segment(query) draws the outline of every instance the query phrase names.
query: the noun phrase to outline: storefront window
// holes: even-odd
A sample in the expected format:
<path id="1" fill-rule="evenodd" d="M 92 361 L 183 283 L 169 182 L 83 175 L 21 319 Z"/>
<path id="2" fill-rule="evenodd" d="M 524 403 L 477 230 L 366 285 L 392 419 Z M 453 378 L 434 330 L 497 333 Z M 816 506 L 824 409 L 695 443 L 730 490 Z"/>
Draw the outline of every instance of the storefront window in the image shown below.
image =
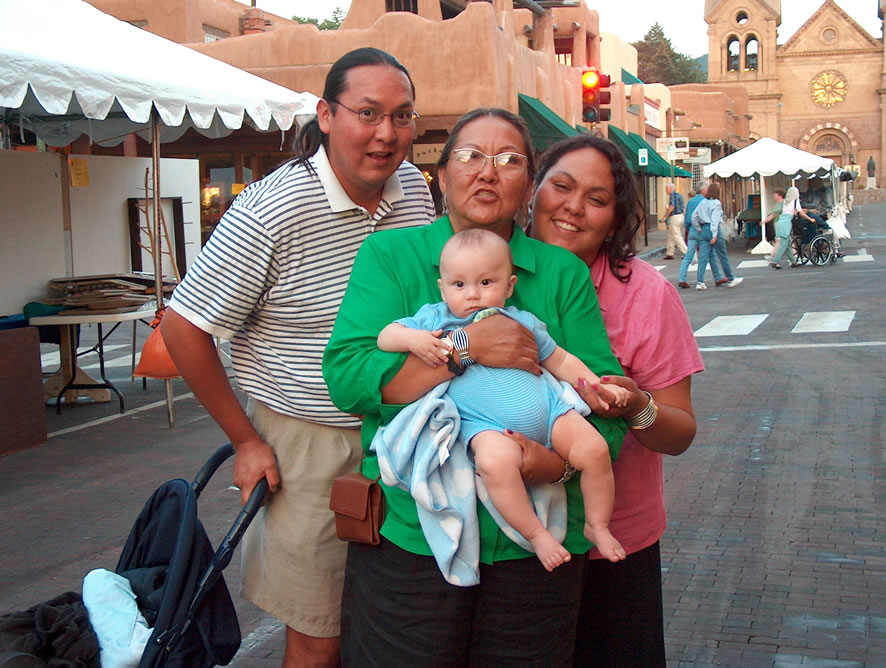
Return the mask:
<path id="1" fill-rule="evenodd" d="M 205 244 L 224 213 L 243 189 L 255 180 L 262 178 L 289 158 L 289 154 L 274 153 L 274 154 L 235 155 L 229 154 L 208 155 L 204 154 L 200 156 L 201 187 L 201 243 Z"/>

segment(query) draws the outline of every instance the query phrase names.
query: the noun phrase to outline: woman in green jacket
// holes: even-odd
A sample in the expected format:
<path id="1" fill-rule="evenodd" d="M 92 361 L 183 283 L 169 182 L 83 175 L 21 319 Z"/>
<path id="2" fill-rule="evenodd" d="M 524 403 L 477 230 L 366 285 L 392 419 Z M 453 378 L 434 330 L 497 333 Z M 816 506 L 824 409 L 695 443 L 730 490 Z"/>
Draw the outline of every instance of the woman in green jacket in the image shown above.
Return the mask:
<path id="1" fill-rule="evenodd" d="M 379 474 L 377 459 L 368 447 L 375 432 L 405 406 L 454 374 L 446 366 L 430 367 L 413 354 L 381 352 L 376 345 L 378 333 L 392 321 L 412 314 L 426 303 L 438 302 L 439 252 L 455 232 L 474 227 L 486 228 L 509 241 L 518 280 L 508 305 L 533 312 L 547 327 L 555 341 L 601 375 L 623 373 L 611 350 L 587 267 L 570 252 L 528 238 L 515 221 L 527 203 L 535 168 L 527 127 L 520 118 L 502 109 L 478 109 L 460 118 L 440 155 L 438 178 L 450 212 L 429 226 L 379 233 L 368 238 L 359 252 L 324 360 L 324 375 L 333 401 L 341 410 L 362 416 L 363 474 L 375 479 Z M 421 530 L 414 500 L 407 492 L 383 485 L 387 509 L 380 546 L 350 543 L 342 607 L 342 660 L 344 666 L 437 665 L 570 665 L 585 559 L 575 559 L 549 573 L 533 555 L 509 541 L 478 503 L 480 539 L 480 585 L 462 588 L 444 582 Z M 540 374 L 534 339 L 527 329 L 505 317 L 493 316 L 464 327 L 466 343 L 459 352 L 460 363 L 518 368 Z M 567 482 L 568 528 L 564 546 L 574 555 L 585 554 L 591 546 L 583 536 L 583 508 L 577 479 Z M 532 482 L 565 482 L 566 463 L 551 451 L 524 458 L 523 479 Z M 590 417 L 616 454 L 626 430 L 622 420 Z"/>

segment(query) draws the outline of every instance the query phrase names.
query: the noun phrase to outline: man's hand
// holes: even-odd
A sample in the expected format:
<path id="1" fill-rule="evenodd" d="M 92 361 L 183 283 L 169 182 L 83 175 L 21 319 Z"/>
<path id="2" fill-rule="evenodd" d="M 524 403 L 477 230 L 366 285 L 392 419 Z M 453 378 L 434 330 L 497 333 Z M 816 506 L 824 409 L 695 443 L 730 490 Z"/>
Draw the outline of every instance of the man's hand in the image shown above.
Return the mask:
<path id="1" fill-rule="evenodd" d="M 235 446 L 235 455 L 233 471 L 233 482 L 241 491 L 241 505 L 245 505 L 255 486 L 262 478 L 266 478 L 271 492 L 276 491 L 280 483 L 280 478 L 274 453 L 270 446 L 260 439 L 247 441 Z"/>
<path id="2" fill-rule="evenodd" d="M 522 451 L 522 457 L 520 470 L 521 476 L 526 484 L 543 484 L 555 482 L 563 476 L 565 469 L 565 462 L 557 453 L 520 433 L 509 430 L 505 430 L 504 434 L 518 444 Z"/>
<path id="3" fill-rule="evenodd" d="M 527 328 L 507 316 L 498 314 L 467 325 L 465 330 L 469 338 L 469 354 L 477 362 L 489 367 L 508 368 L 519 368 L 537 375 L 541 375 L 538 357 L 538 349 L 533 335 Z"/>
<path id="4" fill-rule="evenodd" d="M 428 365 L 435 368 L 446 364 L 448 355 L 451 349 L 451 343 L 446 340 L 438 338 L 443 330 L 437 330 L 433 332 L 415 330 L 410 338 L 409 345 L 409 351 L 417 356 Z"/>

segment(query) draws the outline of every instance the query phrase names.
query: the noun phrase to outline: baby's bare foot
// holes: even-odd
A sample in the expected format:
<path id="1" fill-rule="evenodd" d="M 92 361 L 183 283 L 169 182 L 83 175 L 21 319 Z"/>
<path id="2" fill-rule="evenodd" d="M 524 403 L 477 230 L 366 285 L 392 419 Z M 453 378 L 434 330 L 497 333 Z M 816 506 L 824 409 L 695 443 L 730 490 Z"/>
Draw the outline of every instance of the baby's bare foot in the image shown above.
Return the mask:
<path id="1" fill-rule="evenodd" d="M 530 543 L 535 551 L 537 556 L 548 572 L 553 571 L 553 569 L 571 560 L 571 554 L 557 541 L 553 537 L 548 531 L 542 531 L 536 536 L 529 539 Z"/>
<path id="2" fill-rule="evenodd" d="M 586 522 L 584 532 L 585 537 L 594 544 L 604 558 L 612 562 L 617 562 L 626 558 L 626 552 L 618 540 L 614 538 L 606 527 L 599 527 L 595 528 Z"/>

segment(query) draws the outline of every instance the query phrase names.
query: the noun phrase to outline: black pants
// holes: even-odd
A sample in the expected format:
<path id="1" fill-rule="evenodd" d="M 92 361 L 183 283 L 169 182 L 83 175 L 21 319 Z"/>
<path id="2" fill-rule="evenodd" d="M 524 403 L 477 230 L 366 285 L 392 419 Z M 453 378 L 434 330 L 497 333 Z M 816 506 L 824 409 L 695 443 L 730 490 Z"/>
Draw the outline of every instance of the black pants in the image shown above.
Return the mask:
<path id="1" fill-rule="evenodd" d="M 628 556 L 626 560 L 616 563 L 600 559 L 590 560 L 585 570 L 585 581 L 577 630 L 575 652 L 573 665 L 578 668 L 612 666 L 641 666 L 648 668 L 665 665 L 660 548 L 657 542 L 651 546 Z"/>
<path id="2" fill-rule="evenodd" d="M 344 668 L 372 666 L 406 668 L 414 667 L 513 666 L 546 668 L 571 665 L 583 570 L 588 560 L 576 554 L 570 562 L 548 573 L 535 557 L 498 562 L 493 566 L 480 565 L 480 586 L 459 587 L 445 583 L 433 557 L 414 555 L 385 540 L 379 546 L 351 543 L 349 547 L 342 606 L 341 658 Z"/>

